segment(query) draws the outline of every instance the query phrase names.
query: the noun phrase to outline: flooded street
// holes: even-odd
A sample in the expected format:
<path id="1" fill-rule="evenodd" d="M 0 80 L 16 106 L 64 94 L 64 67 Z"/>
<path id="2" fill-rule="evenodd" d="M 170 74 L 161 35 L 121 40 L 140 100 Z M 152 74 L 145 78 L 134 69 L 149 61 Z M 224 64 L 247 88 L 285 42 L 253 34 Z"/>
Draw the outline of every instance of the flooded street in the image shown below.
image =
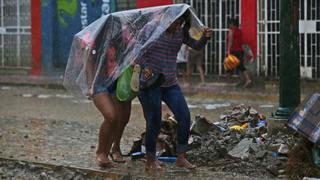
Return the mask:
<path id="1" fill-rule="evenodd" d="M 187 178 L 198 179 L 212 179 L 212 177 L 235 178 L 259 178 L 271 178 L 271 174 L 265 174 L 265 170 L 253 177 L 248 176 L 244 173 L 238 172 L 230 172 L 230 169 L 217 168 L 201 165 L 198 172 L 189 172 L 176 168 L 172 163 L 165 163 L 166 169 L 158 175 L 149 175 L 145 173 L 143 162 L 139 161 L 132 161 L 127 157 L 128 162 L 113 169 L 102 169 L 97 166 L 94 160 L 94 154 L 96 146 L 98 130 L 102 117 L 91 102 L 81 96 L 73 94 L 62 89 L 57 89 L 35 86 L 1 86 L 0 93 L 1 98 L 0 111 L 0 178 L 17 179 L 23 172 L 31 177 L 42 177 L 42 179 L 59 179 L 63 176 L 72 177 L 66 179 L 97 179 L 110 176 L 115 173 L 111 179 L 163 179 L 164 177 L 172 179 L 183 179 Z M 206 117 L 209 121 L 214 122 L 219 120 L 220 114 L 236 105 L 243 103 L 256 109 L 259 113 L 269 116 L 277 108 L 276 96 L 270 95 L 256 94 L 257 99 L 251 98 L 253 93 L 241 94 L 235 94 L 199 92 L 187 92 L 187 100 L 191 113 L 192 121 L 199 114 Z M 132 108 L 131 119 L 125 130 L 121 144 L 124 155 L 128 154 L 135 139 L 139 138 L 145 127 L 145 122 L 142 115 L 141 107 L 137 99 L 134 99 Z M 163 115 L 171 112 L 163 105 Z M 58 172 L 55 167 L 61 167 Z"/>

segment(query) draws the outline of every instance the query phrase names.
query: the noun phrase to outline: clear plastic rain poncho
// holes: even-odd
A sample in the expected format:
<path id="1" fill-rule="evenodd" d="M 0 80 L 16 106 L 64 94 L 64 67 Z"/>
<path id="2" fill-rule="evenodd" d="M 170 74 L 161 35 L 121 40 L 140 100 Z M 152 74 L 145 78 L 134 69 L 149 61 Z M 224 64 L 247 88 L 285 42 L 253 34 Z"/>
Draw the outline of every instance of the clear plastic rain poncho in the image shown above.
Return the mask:
<path id="1" fill-rule="evenodd" d="M 125 69 L 129 65 L 136 59 L 144 55 L 143 54 L 175 20 L 187 11 L 190 11 L 190 23 L 191 27 L 189 31 L 191 38 L 202 32 L 203 25 L 189 5 L 185 4 L 176 4 L 174 5 L 153 7 L 117 12 L 103 16 L 75 35 L 71 48 L 64 79 L 63 85 L 70 90 L 81 90 L 83 94 L 87 93 L 89 88 L 101 85 L 101 82 L 106 83 L 107 86 L 111 85 L 120 75 Z"/>

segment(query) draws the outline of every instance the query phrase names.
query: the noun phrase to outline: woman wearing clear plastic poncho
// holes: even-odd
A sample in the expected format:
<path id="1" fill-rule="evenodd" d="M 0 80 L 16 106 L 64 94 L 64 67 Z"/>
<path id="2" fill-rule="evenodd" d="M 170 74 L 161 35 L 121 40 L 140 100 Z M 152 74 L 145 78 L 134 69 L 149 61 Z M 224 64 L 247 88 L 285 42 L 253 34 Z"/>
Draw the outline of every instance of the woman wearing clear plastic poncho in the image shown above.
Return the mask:
<path id="1" fill-rule="evenodd" d="M 172 29 L 180 28 L 182 22 L 180 17 L 186 12 L 189 12 L 189 22 L 193 30 L 183 35 L 194 34 L 204 31 L 205 36 L 210 37 L 212 32 L 206 28 L 203 31 L 203 25 L 193 12 L 189 6 L 185 4 L 176 4 L 178 5 L 163 6 L 126 11 L 118 12 L 102 17 L 77 34 L 76 34 L 72 45 L 64 80 L 64 86 L 68 89 L 81 89 L 82 93 L 88 95 L 93 98 L 94 103 L 103 116 L 104 120 L 100 128 L 98 146 L 96 154 L 100 165 L 111 165 L 110 161 L 108 157 L 112 144 L 119 144 L 123 129 L 128 121 L 130 114 L 131 102 L 122 102 L 123 108 L 117 108 L 119 103 L 113 94 L 117 78 L 123 72 L 125 68 L 145 58 L 150 49 L 158 43 L 158 39 L 162 36 L 166 34 L 167 29 Z M 157 138 L 149 138 L 153 142 L 147 147 L 148 159 L 146 165 L 146 169 L 156 169 L 160 168 L 159 164 L 154 155 L 148 149 L 152 149 Z M 191 169 L 195 167 L 185 159 L 184 152 L 177 158 L 177 165 Z M 154 135 L 158 134 L 158 126 L 150 126 L 150 119 L 146 115 L 147 125 L 147 133 L 155 130 Z M 188 108 L 186 121 L 190 124 L 190 116 Z M 142 71 L 147 79 L 148 76 L 148 68 Z M 182 39 L 175 43 L 181 47 Z M 178 51 L 173 51 L 172 55 L 176 57 Z M 147 110 L 144 106 L 144 113 L 148 116 Z M 155 109 L 161 112 L 161 107 Z M 184 128 L 185 132 L 190 130 Z M 145 67 L 142 63 L 140 67 Z M 161 113 L 157 119 L 161 118 Z"/>

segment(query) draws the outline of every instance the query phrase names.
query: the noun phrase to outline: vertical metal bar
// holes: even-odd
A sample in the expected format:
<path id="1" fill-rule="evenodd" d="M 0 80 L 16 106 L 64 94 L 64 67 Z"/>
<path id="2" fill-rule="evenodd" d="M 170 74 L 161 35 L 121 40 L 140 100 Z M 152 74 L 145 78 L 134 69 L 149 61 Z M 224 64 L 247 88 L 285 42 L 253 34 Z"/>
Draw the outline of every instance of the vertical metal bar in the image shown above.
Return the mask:
<path id="1" fill-rule="evenodd" d="M 277 35 L 278 30 L 276 29 L 277 19 L 276 12 L 277 14 L 276 10 L 276 6 L 280 5 L 278 4 L 279 0 L 274 0 L 274 5 L 272 9 L 273 13 L 272 12 L 273 18 L 272 18 L 274 22 L 272 25 L 272 30 L 274 34 L 274 39 L 273 46 L 275 50 L 275 56 L 272 58 L 274 58 L 275 66 L 275 75 L 277 78 L 279 73 L 278 70 L 278 65 L 279 63 L 277 58 L 278 56 L 277 40 L 277 38 L 278 40 Z"/>
<path id="2" fill-rule="evenodd" d="M 208 0 L 206 0 L 205 3 L 205 26 L 208 26 L 208 21 L 209 17 L 208 10 Z M 208 46 L 209 45 L 205 46 L 205 73 L 206 75 L 208 71 L 207 66 L 208 68 Z"/>
<path id="3" fill-rule="evenodd" d="M 190 0 L 190 6 L 193 7 L 194 7 L 194 0 Z"/>
<path id="4" fill-rule="evenodd" d="M 271 44 L 270 48 L 272 49 L 269 49 L 270 51 L 269 57 L 271 57 L 272 66 L 271 71 L 273 72 L 271 72 L 273 76 L 277 77 L 277 63 L 275 59 L 273 58 L 276 58 L 272 56 L 273 54 L 272 55 L 272 50 L 274 43 L 274 39 L 276 35 L 273 33 L 275 33 L 273 28 L 274 22 L 273 11 L 274 1 L 277 1 L 275 0 L 271 0 L 270 3 L 270 25 L 269 23 L 271 31 L 268 31 L 270 39 Z"/>
<path id="5" fill-rule="evenodd" d="M 260 8 L 261 10 L 260 5 L 260 0 L 258 0 L 257 3 L 256 9 L 257 15 L 257 33 L 258 31 L 257 36 L 258 36 L 257 39 L 257 45 L 258 43 L 257 47 L 256 56 L 257 68 L 256 72 L 258 77 L 260 76 L 260 42 L 261 44 L 260 37 L 261 37 L 260 34 L 260 14 L 261 16 L 260 11 L 261 11 Z"/>
<path id="6" fill-rule="evenodd" d="M 1 32 L 1 41 L 2 41 L 1 43 L 2 47 L 1 45 L 2 50 L 1 63 L 2 68 L 4 65 L 4 36 Z M 4 5 L 3 0 L 1 0 L 1 5 L 0 3 L 1 7 L 0 8 L 2 8 L 1 11 L 1 22 L 0 27 L 3 28 L 4 28 Z"/>
<path id="7" fill-rule="evenodd" d="M 241 14 L 242 6 L 241 8 L 242 4 L 242 2 L 243 1 L 239 0 L 239 21 L 241 24 Z M 235 6 L 235 8 L 236 8 L 236 7 Z"/>
<path id="8" fill-rule="evenodd" d="M 20 24 L 20 0 L 17 0 L 17 35 L 16 33 L 17 37 L 17 42 L 16 46 L 17 50 L 17 66 L 19 66 L 20 68 L 21 64 L 21 53 L 20 49 L 21 43 L 21 38 L 20 27 L 21 29 Z"/>
<path id="9" fill-rule="evenodd" d="M 219 16 L 219 25 L 218 27 L 219 31 L 218 29 L 219 39 L 218 38 L 219 46 L 219 68 L 218 66 L 219 70 L 219 75 L 222 75 L 222 68 L 220 66 L 222 59 L 222 52 L 221 54 L 222 50 L 222 27 L 223 29 L 222 24 L 222 1 L 219 1 L 219 11 L 220 9 Z"/>
<path id="10" fill-rule="evenodd" d="M 268 50 L 267 44 L 268 40 L 268 32 L 267 30 L 268 20 L 267 16 L 268 14 L 267 10 L 268 11 L 267 5 L 268 1 L 265 0 L 264 3 L 265 14 L 264 19 L 264 32 L 265 36 L 264 34 L 265 41 L 264 45 L 265 51 L 264 50 L 265 56 L 265 76 L 268 77 Z"/>
<path id="11" fill-rule="evenodd" d="M 316 43 L 315 54 L 316 58 L 315 56 L 315 76 L 316 80 L 318 77 L 319 79 L 317 71 L 318 73 L 320 70 L 319 68 L 318 70 L 318 63 L 319 65 L 318 57 L 319 59 L 318 51 L 320 44 L 319 44 L 320 42 L 317 42 L 319 38 L 316 38 L 316 42 L 314 43 Z M 318 12 L 316 11 L 320 10 L 320 9 L 317 9 L 317 7 L 320 7 L 319 4 L 318 6 L 319 1 L 315 1 L 315 10 L 316 8 L 315 13 L 316 15 L 315 19 L 320 18 L 320 17 L 317 17 Z M 316 34 L 316 37 L 319 37 L 320 34 Z M 319 21 L 318 23 L 320 23 Z"/>
<path id="12" fill-rule="evenodd" d="M 305 32 L 302 32 L 302 36 L 304 36 L 304 71 L 306 70 L 307 66 L 307 58 L 308 54 L 307 51 L 308 53 L 307 49 L 308 51 L 307 44 L 307 38 L 308 40 L 307 35 Z M 303 18 L 305 22 L 307 19 L 307 9 L 308 11 L 307 4 L 307 0 L 305 0 L 304 3 L 304 18 Z"/>

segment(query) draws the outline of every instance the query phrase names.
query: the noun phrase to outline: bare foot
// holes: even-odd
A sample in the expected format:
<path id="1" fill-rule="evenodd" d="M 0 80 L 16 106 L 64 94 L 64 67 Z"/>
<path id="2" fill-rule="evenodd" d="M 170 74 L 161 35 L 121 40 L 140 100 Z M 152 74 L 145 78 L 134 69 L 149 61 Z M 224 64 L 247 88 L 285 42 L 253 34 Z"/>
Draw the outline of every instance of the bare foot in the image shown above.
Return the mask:
<path id="1" fill-rule="evenodd" d="M 251 87 L 252 85 L 252 81 L 251 80 L 246 82 L 245 83 L 243 86 L 245 88 Z"/>
<path id="2" fill-rule="evenodd" d="M 112 168 L 116 166 L 107 158 L 106 154 L 96 154 L 96 161 L 98 165 L 98 166 L 108 168 Z"/>
<path id="3" fill-rule="evenodd" d="M 125 163 L 126 162 L 123 158 L 121 153 L 118 151 L 111 153 L 110 155 L 113 161 L 119 163 Z"/>
<path id="4" fill-rule="evenodd" d="M 164 166 L 164 163 L 158 160 L 156 160 L 156 163 L 160 166 Z"/>
<path id="5" fill-rule="evenodd" d="M 145 170 L 148 171 L 158 171 L 162 170 L 162 168 L 158 162 L 157 161 L 153 161 L 149 162 L 147 161 L 145 165 Z"/>
<path id="6" fill-rule="evenodd" d="M 186 82 L 182 85 L 186 88 L 190 88 L 191 86 L 192 85 L 188 82 Z"/>
<path id="7" fill-rule="evenodd" d="M 197 166 L 193 164 L 190 163 L 187 159 L 183 158 L 178 158 L 176 162 L 176 165 L 177 167 L 186 168 L 190 170 L 196 170 Z"/>

